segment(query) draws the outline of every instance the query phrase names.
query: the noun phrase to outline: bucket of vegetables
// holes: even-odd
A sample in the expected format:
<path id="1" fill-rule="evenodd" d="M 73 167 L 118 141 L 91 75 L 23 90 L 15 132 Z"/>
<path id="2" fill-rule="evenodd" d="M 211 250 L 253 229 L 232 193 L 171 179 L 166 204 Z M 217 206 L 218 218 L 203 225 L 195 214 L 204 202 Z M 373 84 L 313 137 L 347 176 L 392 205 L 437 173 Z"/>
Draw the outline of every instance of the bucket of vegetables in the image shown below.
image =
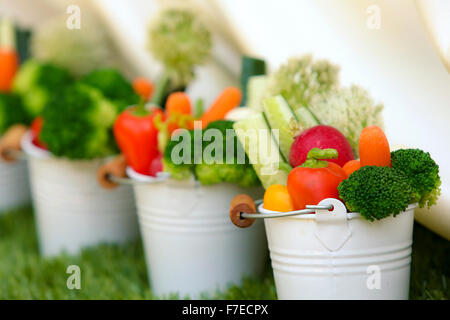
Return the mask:
<path id="1" fill-rule="evenodd" d="M 231 202 L 230 217 L 233 223 L 240 227 L 247 227 L 259 218 L 264 218 L 278 298 L 283 299 L 408 299 L 414 211 L 415 206 L 432 206 L 436 201 L 440 188 L 439 168 L 429 154 L 417 149 L 401 149 L 391 153 L 388 142 L 382 130 L 376 126 L 370 126 L 363 129 L 359 139 L 359 150 L 360 160 L 349 160 L 338 157 L 338 151 L 333 148 L 322 149 L 315 147 L 305 154 L 301 149 L 308 142 L 306 138 L 312 131 L 305 132 L 297 137 L 291 146 L 291 160 L 300 158 L 300 164 L 288 172 L 286 184 L 272 184 L 266 190 L 263 201 L 257 209 L 251 197 L 243 195 L 237 197 Z M 316 135 L 314 140 L 341 148 L 346 144 L 337 133 L 332 142 L 328 139 L 322 140 Z M 343 160 L 343 167 L 332 161 Z M 319 130 L 315 126 L 310 130 Z"/>
<path id="2" fill-rule="evenodd" d="M 66 251 L 71 254 L 78 253 L 82 247 L 97 245 L 104 242 L 113 243 L 121 243 L 138 238 L 138 227 L 132 188 L 128 186 L 122 186 L 114 190 L 105 190 L 97 184 L 96 171 L 118 151 L 113 137 L 112 126 L 118 114 L 130 103 L 138 99 L 131 85 L 114 69 L 105 69 L 92 72 L 79 80 L 63 86 L 59 82 L 55 82 L 55 86 L 59 84 L 59 91 L 49 97 L 32 124 L 31 129 L 22 139 L 22 149 L 28 158 L 31 186 L 41 252 L 43 256 L 51 256 Z M 37 79 L 36 73 L 42 72 L 43 65 L 36 63 L 32 67 L 19 71 L 19 79 Z M 49 70 L 44 78 L 56 81 L 55 74 Z M 29 85 L 24 80 L 23 85 Z"/>
<path id="3" fill-rule="evenodd" d="M 17 207 L 23 206 L 29 203 L 30 197 L 26 164 L 24 161 L 17 161 L 17 150 L 20 147 L 17 142 L 16 136 L 24 132 L 24 125 L 28 124 L 29 120 L 21 99 L 18 95 L 13 92 L 13 81 L 21 62 L 24 62 L 23 50 L 18 50 L 16 43 L 25 44 L 24 38 L 26 32 L 17 28 L 12 21 L 4 17 L 0 19 L 0 214 Z"/>
<path id="4" fill-rule="evenodd" d="M 248 192 L 254 196 L 263 195 L 260 182 L 242 149 L 243 163 L 238 163 L 236 153 L 239 145 L 232 126 L 234 122 L 222 120 L 228 111 L 239 105 L 241 98 L 240 89 L 232 87 L 226 89 L 209 109 L 195 122 L 189 97 L 184 92 L 174 92 L 168 98 L 164 109 L 150 105 L 127 109 L 117 118 L 114 128 L 115 137 L 128 163 L 127 174 L 134 186 L 140 226 L 152 291 L 159 296 L 166 296 L 172 293 L 197 298 L 204 294 L 214 294 L 216 290 L 223 289 L 232 284 L 239 284 L 245 276 L 253 276 L 262 272 L 267 254 L 264 226 L 260 223 L 242 233 L 229 224 L 227 208 L 229 202 L 237 193 Z"/>

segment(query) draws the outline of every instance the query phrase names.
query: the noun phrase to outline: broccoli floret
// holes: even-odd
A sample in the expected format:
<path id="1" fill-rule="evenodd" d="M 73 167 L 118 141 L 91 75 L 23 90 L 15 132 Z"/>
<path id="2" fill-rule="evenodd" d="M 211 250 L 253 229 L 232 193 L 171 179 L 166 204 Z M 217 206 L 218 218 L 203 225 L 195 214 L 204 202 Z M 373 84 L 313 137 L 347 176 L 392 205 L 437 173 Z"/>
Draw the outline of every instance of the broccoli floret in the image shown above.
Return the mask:
<path id="1" fill-rule="evenodd" d="M 115 69 L 100 69 L 90 73 L 81 79 L 81 82 L 96 88 L 101 91 L 104 96 L 116 104 L 119 112 L 123 111 L 126 107 L 139 103 L 139 97 L 135 92 L 130 82 L 126 80 L 122 74 Z"/>
<path id="2" fill-rule="evenodd" d="M 413 196 L 413 201 L 418 202 L 420 207 L 428 206 L 428 208 L 435 204 L 440 193 L 441 180 L 439 174 L 439 167 L 429 154 L 419 149 L 401 149 L 391 153 L 392 168 L 393 168 L 402 172 L 407 176 L 414 191 Z"/>
<path id="3" fill-rule="evenodd" d="M 25 124 L 29 124 L 30 120 L 27 116 L 20 99 L 17 95 L 13 95 L 4 93 L 0 93 L 0 135 L 2 134 L 12 125 L 20 123 Z"/>
<path id="4" fill-rule="evenodd" d="M 77 83 L 65 89 L 51 100 L 46 106 L 43 112 L 44 123 L 42 129 L 41 136 L 41 140 L 48 146 L 50 151 L 57 156 L 75 159 L 90 159 L 104 157 L 113 154 L 117 152 L 117 147 L 114 141 L 112 133 L 112 126 L 118 114 L 116 106 L 102 95 L 102 93 L 97 89 L 81 83 Z"/>
<path id="5" fill-rule="evenodd" d="M 73 79 L 67 70 L 53 65 L 52 64 L 40 62 L 36 60 L 29 60 L 22 65 L 14 79 L 12 89 L 12 91 L 22 97 L 24 107 L 30 118 L 34 118 L 40 115 L 46 105 L 54 95 L 62 90 L 73 82 Z"/>
<path id="6" fill-rule="evenodd" d="M 278 95 L 283 95 L 289 105 L 296 109 L 305 106 L 309 106 L 312 99 L 316 94 L 322 94 L 338 86 L 339 67 L 325 60 L 320 60 L 314 61 L 312 55 L 305 55 L 299 58 L 296 57 L 290 58 L 286 64 L 281 66 L 278 70 L 269 76 L 266 91 L 266 97 L 270 97 Z"/>
<path id="7" fill-rule="evenodd" d="M 349 178 L 341 182 L 338 188 L 340 198 L 344 201 L 348 209 L 353 212 L 358 212 L 366 219 L 372 221 L 382 219 L 391 215 L 395 216 L 406 209 L 411 202 L 411 198 L 413 191 L 408 179 L 403 173 L 395 169 L 387 167 L 365 166 L 350 175 Z"/>
<path id="8" fill-rule="evenodd" d="M 208 163 L 204 162 L 210 154 L 203 152 L 203 158 L 198 161 L 194 161 L 194 130 L 189 131 L 190 147 L 190 157 L 188 157 L 189 163 L 174 164 L 172 157 L 174 149 L 180 142 L 176 139 L 172 139 L 168 143 L 165 150 L 163 159 L 164 169 L 170 172 L 175 179 L 184 179 L 188 177 L 193 173 L 202 185 L 208 185 L 226 182 L 240 185 L 244 187 L 257 186 L 261 184 L 253 168 L 244 152 L 241 153 L 245 156 L 244 163 L 238 163 L 238 148 L 242 148 L 235 134 L 234 137 L 234 149 L 227 147 L 227 129 L 229 134 L 234 131 L 232 121 L 221 120 L 210 123 L 202 133 L 204 134 L 206 130 L 213 129 L 219 130 L 222 136 L 222 149 L 223 153 L 220 157 L 216 157 L 214 149 L 211 155 L 214 159 L 220 162 Z M 203 151 L 211 144 L 216 142 L 214 141 L 201 141 Z M 184 149 L 175 150 L 175 156 L 184 157 Z"/>
<path id="9" fill-rule="evenodd" d="M 169 140 L 164 150 L 163 159 L 163 167 L 164 171 L 170 172 L 172 177 L 177 180 L 183 180 L 189 178 L 192 174 L 194 158 L 194 136 L 193 131 L 189 131 L 188 142 L 181 140 L 173 139 Z M 181 147 L 178 151 L 174 150 L 180 143 L 190 143 L 190 154 L 185 156 L 184 153 L 185 149 Z M 183 159 L 182 163 L 174 162 L 173 156 Z M 186 161 L 183 160 L 186 159 Z"/>

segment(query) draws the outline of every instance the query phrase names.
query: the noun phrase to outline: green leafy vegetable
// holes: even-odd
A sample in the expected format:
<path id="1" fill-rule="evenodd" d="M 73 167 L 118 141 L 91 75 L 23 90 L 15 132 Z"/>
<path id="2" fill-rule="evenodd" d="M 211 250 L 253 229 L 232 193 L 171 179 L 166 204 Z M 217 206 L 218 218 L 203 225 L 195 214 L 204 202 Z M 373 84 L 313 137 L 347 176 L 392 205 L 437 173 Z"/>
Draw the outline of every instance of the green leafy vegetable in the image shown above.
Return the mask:
<path id="1" fill-rule="evenodd" d="M 126 80 L 118 70 L 114 69 L 99 69 L 88 74 L 80 80 L 81 82 L 87 84 L 100 90 L 105 97 L 112 101 L 121 109 L 128 106 L 136 104 L 139 102 L 139 96 L 135 92 L 130 82 Z"/>
<path id="2" fill-rule="evenodd" d="M 41 134 L 41 140 L 48 146 L 50 151 L 57 156 L 75 159 L 89 159 L 103 157 L 111 155 L 117 152 L 117 147 L 114 140 L 112 132 L 112 127 L 116 117 L 119 113 L 119 108 L 109 100 L 105 98 L 99 90 L 85 84 L 77 83 L 67 88 L 53 99 L 45 108 L 43 112 L 44 123 Z"/>
<path id="3" fill-rule="evenodd" d="M 391 153 L 392 168 L 400 171 L 407 176 L 413 189 L 413 202 L 418 202 L 420 207 L 428 206 L 428 208 L 435 204 L 440 193 L 441 180 L 439 174 L 439 167 L 431 157 L 430 154 L 418 149 L 401 149 Z"/>
<path id="4" fill-rule="evenodd" d="M 35 60 L 29 60 L 22 65 L 14 79 L 12 91 L 22 97 L 24 107 L 30 118 L 34 118 L 40 115 L 46 105 L 55 94 L 62 91 L 73 82 L 73 79 L 67 70 L 48 63 L 42 62 Z"/>
<path id="5" fill-rule="evenodd" d="M 395 216 L 406 209 L 411 202 L 413 191 L 408 179 L 401 171 L 387 167 L 365 166 L 350 175 L 349 178 L 340 183 L 338 187 L 339 195 L 351 212 L 358 212 L 366 219 L 371 221 L 385 218 L 391 215 Z"/>
<path id="6" fill-rule="evenodd" d="M 178 179 L 186 179 L 193 173 L 200 182 L 205 185 L 209 185 L 224 182 L 233 183 L 244 187 L 259 186 L 260 182 L 254 170 L 234 133 L 233 125 L 232 121 L 221 120 L 212 122 L 201 132 L 203 136 L 210 129 L 216 129 L 222 139 L 220 148 L 212 150 L 211 154 L 212 159 L 208 159 L 208 155 L 205 151 L 215 143 L 215 138 L 211 138 L 211 141 L 195 141 L 195 130 L 189 131 L 190 149 L 174 149 L 179 147 L 180 142 L 176 139 L 171 139 L 168 143 L 165 150 L 163 160 L 164 170 L 170 172 L 173 178 Z M 195 143 L 200 143 L 199 150 L 201 148 L 204 157 L 201 159 L 195 159 Z M 174 163 L 173 154 L 180 157 L 187 156 L 188 161 L 181 163 Z M 244 163 L 238 163 L 240 154 L 244 156 Z M 222 154 L 216 156 L 215 151 L 222 151 Z M 184 151 L 189 152 L 189 155 L 185 155 Z"/>
<path id="7" fill-rule="evenodd" d="M 4 93 L 0 93 L 0 135 L 2 134 L 12 125 L 20 123 L 25 124 L 29 124 L 30 120 L 27 115 L 24 109 L 20 99 L 17 95 L 13 95 Z"/>

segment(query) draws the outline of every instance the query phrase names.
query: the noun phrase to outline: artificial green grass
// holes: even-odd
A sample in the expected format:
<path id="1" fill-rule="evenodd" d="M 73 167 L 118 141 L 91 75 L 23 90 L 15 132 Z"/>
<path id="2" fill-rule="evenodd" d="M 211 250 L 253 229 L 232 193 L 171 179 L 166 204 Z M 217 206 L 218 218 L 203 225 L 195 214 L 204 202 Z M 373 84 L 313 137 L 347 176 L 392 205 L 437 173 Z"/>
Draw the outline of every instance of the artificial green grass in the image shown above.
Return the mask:
<path id="1" fill-rule="evenodd" d="M 0 299 L 138 299 L 181 298 L 176 295 L 165 297 L 156 297 L 152 295 L 148 285 L 145 262 L 140 241 L 125 246 L 103 245 L 93 248 L 86 249 L 78 256 L 63 255 L 50 259 L 41 259 L 39 255 L 32 209 L 23 209 L 0 216 Z M 448 299 L 450 295 L 450 242 L 435 235 L 416 223 L 414 237 L 410 299 Z M 223 292 L 217 292 L 216 295 L 204 298 L 229 299 L 275 299 L 276 295 L 270 263 L 268 261 L 266 270 L 261 278 L 245 279 L 242 286 L 234 286 Z M 81 270 L 81 290 L 71 290 L 67 288 L 66 283 L 68 276 L 66 270 L 69 265 L 79 265 Z"/>

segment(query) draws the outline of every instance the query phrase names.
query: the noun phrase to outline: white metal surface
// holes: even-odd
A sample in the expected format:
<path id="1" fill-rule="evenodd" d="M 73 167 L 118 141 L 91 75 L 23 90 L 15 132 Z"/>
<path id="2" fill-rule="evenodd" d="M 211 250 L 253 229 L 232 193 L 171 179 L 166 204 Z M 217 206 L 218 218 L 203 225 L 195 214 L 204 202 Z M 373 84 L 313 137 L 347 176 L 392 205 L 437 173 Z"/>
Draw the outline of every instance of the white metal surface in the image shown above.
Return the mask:
<path id="1" fill-rule="evenodd" d="M 255 276 L 262 272 L 267 254 L 267 247 L 262 220 L 257 222 L 250 228 L 240 231 L 230 223 L 228 210 L 231 199 L 237 194 L 249 191 L 230 184 L 221 184 L 209 186 L 200 186 L 193 180 L 179 181 L 169 180 L 162 182 L 134 185 L 141 230 L 152 292 L 159 296 L 166 296 L 171 293 L 177 293 L 182 297 L 188 295 L 192 298 L 199 298 L 202 292 L 212 294 L 218 289 L 223 289 L 232 284 L 240 284 L 243 276 Z M 262 195 L 262 190 L 258 188 L 250 191 L 257 198 Z M 128 170 L 131 177 L 140 180 L 140 175 Z"/>
<path id="2" fill-rule="evenodd" d="M 4 213 L 9 210 L 28 204 L 30 201 L 30 195 L 26 162 L 20 160 L 15 163 L 6 163 L 0 159 L 0 214 Z"/>
<path id="3" fill-rule="evenodd" d="M 138 237 L 138 227 L 132 188 L 128 186 L 121 186 L 113 190 L 105 190 L 98 185 L 96 178 L 96 171 L 105 160 L 74 161 L 47 156 L 31 143 L 27 134 L 22 141 L 22 147 L 29 157 L 30 178 L 40 249 L 43 256 L 50 256 L 66 251 L 71 254 L 77 254 L 82 247 L 97 245 L 101 243 L 123 243 Z"/>
<path id="4" fill-rule="evenodd" d="M 342 203 L 335 199 L 324 199 L 319 205 L 334 204 L 334 212 L 316 210 L 316 214 L 270 219 L 264 219 L 278 298 L 283 299 L 408 299 L 414 210 L 414 205 L 409 206 L 406 211 L 394 217 L 389 217 L 379 221 L 370 222 L 363 219 L 359 214 L 347 213 Z M 261 213 L 272 213 L 261 206 L 258 208 Z"/>

